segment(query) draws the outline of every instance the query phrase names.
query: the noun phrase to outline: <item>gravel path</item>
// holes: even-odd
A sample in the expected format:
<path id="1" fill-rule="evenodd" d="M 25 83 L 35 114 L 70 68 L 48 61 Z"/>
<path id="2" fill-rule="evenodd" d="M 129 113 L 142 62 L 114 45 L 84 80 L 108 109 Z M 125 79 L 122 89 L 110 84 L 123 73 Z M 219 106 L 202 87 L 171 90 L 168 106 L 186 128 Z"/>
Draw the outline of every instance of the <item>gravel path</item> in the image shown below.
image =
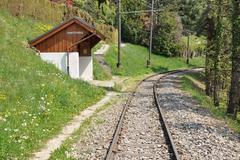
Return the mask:
<path id="1" fill-rule="evenodd" d="M 164 115 L 167 121 L 175 143 L 181 159 L 186 160 L 240 160 L 240 135 L 234 133 L 228 129 L 227 125 L 223 122 L 212 117 L 210 113 L 205 109 L 201 108 L 189 95 L 180 90 L 181 85 L 179 76 L 182 74 L 178 74 L 170 75 L 162 79 L 159 84 L 158 89 L 159 98 L 160 104 L 164 111 Z"/>
<path id="2" fill-rule="evenodd" d="M 115 156 L 115 159 L 162 159 L 166 160 L 171 158 L 169 154 L 168 149 L 159 119 L 159 114 L 154 102 L 153 91 L 153 82 L 159 78 L 159 76 L 155 76 L 155 77 L 143 82 L 139 87 L 126 113 L 120 137 L 118 146 L 118 150 Z"/>
<path id="3" fill-rule="evenodd" d="M 111 141 L 113 135 L 119 118 L 122 110 L 123 109 L 124 97 L 128 97 L 125 95 L 118 97 L 119 101 L 105 110 L 100 112 L 93 118 L 93 122 L 90 128 L 87 129 L 83 134 L 79 140 L 79 141 L 74 144 L 71 149 L 71 153 L 69 153 L 69 157 L 73 157 L 74 158 L 84 160 L 97 160 L 102 159 L 106 156 L 107 150 Z"/>

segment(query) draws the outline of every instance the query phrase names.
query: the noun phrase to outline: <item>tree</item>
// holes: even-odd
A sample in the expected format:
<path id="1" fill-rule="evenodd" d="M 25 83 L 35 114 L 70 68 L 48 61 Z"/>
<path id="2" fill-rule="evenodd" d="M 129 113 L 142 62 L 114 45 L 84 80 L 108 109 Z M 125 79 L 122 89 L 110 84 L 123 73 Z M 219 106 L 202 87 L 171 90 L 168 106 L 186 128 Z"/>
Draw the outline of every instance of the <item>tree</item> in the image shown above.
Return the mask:
<path id="1" fill-rule="evenodd" d="M 169 56 L 174 56 L 178 55 L 179 47 L 179 42 L 181 38 L 182 34 L 182 26 L 181 21 L 177 12 L 175 0 L 170 2 L 167 0 L 154 0 L 154 10 L 161 10 L 161 12 L 155 12 L 154 16 L 153 31 L 153 52 Z M 149 46 L 150 24 L 150 15 L 149 11 L 144 13 L 122 14 L 122 30 L 123 34 L 122 35 L 123 41 L 141 45 L 145 46 Z M 137 11 L 144 10 L 148 10 L 152 8 L 149 8 L 151 4 L 151 0 L 122 0 L 122 10 L 125 12 Z"/>
<path id="2" fill-rule="evenodd" d="M 81 10 L 82 10 L 89 14 L 93 18 L 96 23 L 101 24 L 111 25 L 114 26 L 115 24 L 116 10 L 116 6 L 108 0 L 75 0 L 74 2 L 74 6 L 78 7 L 80 11 Z"/>
<path id="3" fill-rule="evenodd" d="M 232 60 L 232 72 L 231 87 L 229 97 L 229 104 L 227 109 L 227 113 L 234 116 L 234 118 L 236 118 L 238 109 L 239 109 L 240 99 L 240 0 L 232 0 L 233 11 L 232 16 Z"/>
<path id="4" fill-rule="evenodd" d="M 178 2 L 179 14 L 182 18 L 182 22 L 185 29 L 191 31 L 191 32 L 195 32 L 198 25 L 197 23 L 201 17 L 203 10 L 204 12 L 205 2 L 206 4 L 205 0 L 179 0 Z"/>
<path id="5" fill-rule="evenodd" d="M 211 66 L 211 57 L 213 42 L 215 35 L 215 25 L 212 8 L 212 4 L 211 0 L 208 0 L 208 5 L 206 13 L 206 17 L 207 17 L 205 21 L 206 21 L 207 31 L 207 38 L 208 42 L 207 45 L 207 49 L 205 61 L 205 75 L 206 81 L 205 79 L 206 89 L 206 94 L 209 96 L 213 95 L 212 94 L 212 85 Z"/>
<path id="6" fill-rule="evenodd" d="M 215 42 L 214 48 L 215 54 L 214 52 L 213 59 L 213 68 L 214 72 L 213 89 L 213 94 L 214 104 L 215 106 L 219 106 L 220 102 L 219 98 L 220 84 L 220 64 L 219 66 L 220 59 L 220 55 L 223 49 L 223 21 L 222 16 L 223 18 L 222 10 L 223 0 L 218 0 L 217 3 L 217 11 L 216 28 L 216 34 L 214 44 Z"/>

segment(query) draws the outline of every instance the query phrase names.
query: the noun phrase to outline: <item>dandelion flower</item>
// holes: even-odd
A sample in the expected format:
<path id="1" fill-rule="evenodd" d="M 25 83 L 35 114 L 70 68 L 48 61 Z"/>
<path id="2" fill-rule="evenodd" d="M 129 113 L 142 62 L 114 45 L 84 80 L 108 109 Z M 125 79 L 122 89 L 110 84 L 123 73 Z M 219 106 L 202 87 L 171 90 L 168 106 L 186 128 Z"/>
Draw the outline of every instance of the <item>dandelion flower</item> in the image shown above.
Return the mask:
<path id="1" fill-rule="evenodd" d="M 21 125 L 25 127 L 26 125 L 27 127 L 27 123 L 25 122 L 21 124 Z"/>

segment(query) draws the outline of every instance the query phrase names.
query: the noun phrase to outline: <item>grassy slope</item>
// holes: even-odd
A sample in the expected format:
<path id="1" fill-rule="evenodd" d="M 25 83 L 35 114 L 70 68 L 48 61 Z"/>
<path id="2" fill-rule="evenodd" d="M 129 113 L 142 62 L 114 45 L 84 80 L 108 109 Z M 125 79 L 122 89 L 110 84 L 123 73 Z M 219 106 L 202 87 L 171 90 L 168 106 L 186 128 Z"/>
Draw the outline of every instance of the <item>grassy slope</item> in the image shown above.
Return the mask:
<path id="1" fill-rule="evenodd" d="M 95 80 L 99 80 L 103 81 L 110 80 L 112 79 L 111 75 L 106 71 L 104 69 L 99 63 L 95 57 L 93 57 L 93 65 L 94 63 L 93 67 L 94 77 Z"/>
<path id="2" fill-rule="evenodd" d="M 21 19 L 12 17 L 7 13 L 0 10 L 0 134 L 0 159 L 10 159 L 17 157 L 20 159 L 24 159 L 34 150 L 38 148 L 48 139 L 58 132 L 64 124 L 65 124 L 75 115 L 88 106 L 96 102 L 104 95 L 104 90 L 96 88 L 82 81 L 69 79 L 69 77 L 59 71 L 55 66 L 42 62 L 41 60 L 31 49 L 27 48 L 27 39 L 34 37 L 40 33 L 39 27 L 40 23 L 25 18 Z"/>
<path id="3" fill-rule="evenodd" d="M 239 118 L 236 120 L 234 120 L 230 118 L 226 115 L 226 103 L 224 99 L 226 99 L 227 98 L 223 98 L 222 101 L 221 106 L 217 108 L 215 107 L 211 98 L 205 95 L 205 92 L 195 87 L 195 86 L 192 80 L 201 82 L 202 84 L 205 83 L 201 80 L 203 80 L 203 73 L 196 73 L 194 74 L 186 75 L 181 78 L 182 80 L 182 86 L 183 90 L 191 94 L 193 98 L 197 100 L 201 105 L 202 106 L 206 108 L 217 118 L 221 119 L 225 121 L 229 124 L 229 127 L 240 133 L 240 115 Z"/>
<path id="4" fill-rule="evenodd" d="M 113 74 L 117 75 L 126 76 L 135 76 L 156 72 L 164 71 L 182 68 L 195 67 L 200 67 L 204 66 L 204 59 L 202 58 L 195 58 L 191 60 L 190 61 L 190 65 L 186 65 L 185 61 L 183 59 L 179 58 L 169 58 L 157 55 L 152 54 L 152 65 L 150 68 L 146 68 L 146 62 L 148 58 L 148 49 L 144 47 L 130 44 L 127 44 L 127 46 L 123 48 L 122 59 L 122 65 L 121 69 L 117 69 L 116 65 L 117 55 L 117 47 L 116 45 L 112 45 L 108 51 L 106 56 L 105 57 L 106 60 L 109 66 L 112 68 Z"/>
<path id="5" fill-rule="evenodd" d="M 110 74 L 109 76 L 109 73 L 106 71 L 104 69 L 99 63 L 96 58 L 94 54 L 93 56 L 93 69 L 94 79 L 97 80 L 110 80 L 112 78 Z M 92 54 L 93 53 L 99 49 L 100 49 L 102 45 L 101 44 L 100 42 L 99 44 L 95 46 L 92 50 Z"/>

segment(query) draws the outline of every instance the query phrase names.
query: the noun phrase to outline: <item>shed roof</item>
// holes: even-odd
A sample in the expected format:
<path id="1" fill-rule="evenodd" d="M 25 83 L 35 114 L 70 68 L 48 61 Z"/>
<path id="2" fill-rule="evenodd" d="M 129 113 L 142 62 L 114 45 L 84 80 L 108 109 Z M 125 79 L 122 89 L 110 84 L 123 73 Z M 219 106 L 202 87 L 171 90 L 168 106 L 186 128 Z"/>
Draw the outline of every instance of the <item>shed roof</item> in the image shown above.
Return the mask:
<path id="1" fill-rule="evenodd" d="M 64 22 L 57 26 L 45 33 L 34 39 L 29 42 L 31 46 L 32 47 L 38 44 L 52 36 L 57 33 L 61 31 L 67 27 L 74 23 L 76 23 L 82 27 L 90 32 L 96 34 L 94 35 L 100 38 L 100 39 L 105 40 L 106 38 L 103 34 L 98 31 L 97 31 L 95 26 L 88 23 L 82 19 L 78 17 L 73 17 L 73 18 L 65 22 Z"/>

